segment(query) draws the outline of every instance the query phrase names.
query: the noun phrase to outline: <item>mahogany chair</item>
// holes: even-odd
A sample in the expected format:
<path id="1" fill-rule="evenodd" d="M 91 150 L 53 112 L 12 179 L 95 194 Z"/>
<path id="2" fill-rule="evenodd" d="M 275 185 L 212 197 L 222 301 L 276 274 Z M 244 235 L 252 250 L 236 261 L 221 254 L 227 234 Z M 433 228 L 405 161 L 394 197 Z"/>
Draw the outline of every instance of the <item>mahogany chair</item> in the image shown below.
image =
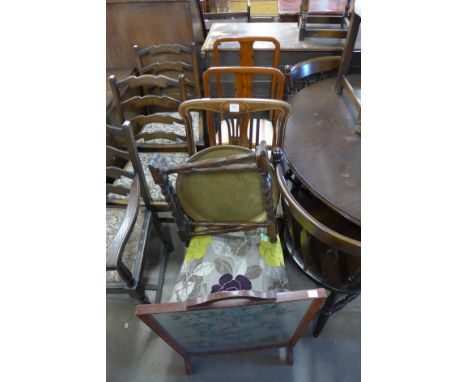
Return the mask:
<path id="1" fill-rule="evenodd" d="M 275 38 L 268 36 L 246 36 L 242 37 L 218 37 L 213 44 L 213 66 L 221 66 L 219 50 L 221 44 L 226 44 L 230 45 L 239 44 L 239 59 L 238 66 L 256 66 L 254 44 L 256 43 L 270 43 L 273 48 L 273 52 L 272 61 L 270 67 L 279 68 L 280 50 L 280 43 Z"/>
<path id="2" fill-rule="evenodd" d="M 190 114 L 194 112 L 205 112 L 207 116 L 208 133 L 210 146 L 227 144 L 232 145 L 237 145 L 253 149 L 264 140 L 268 143 L 268 148 L 283 147 L 286 124 L 291 112 L 289 104 L 281 100 L 249 98 L 213 98 L 209 99 L 189 100 L 181 104 L 179 111 L 188 129 L 191 130 L 192 119 Z"/>
<path id="3" fill-rule="evenodd" d="M 182 101 L 186 99 L 186 91 L 184 79 L 184 75 L 180 74 L 178 80 L 161 75 L 157 76 L 146 74 L 139 76 L 130 76 L 119 81 L 113 76 L 109 77 L 110 86 L 115 100 L 117 113 L 121 123 L 128 120 L 132 123 L 136 137 L 137 150 L 144 152 L 152 152 L 161 151 L 165 152 L 194 154 L 190 150 L 192 140 L 200 141 L 200 131 L 199 118 L 195 118 L 195 122 L 192 131 L 187 132 L 177 111 Z M 178 99 L 165 95 L 155 95 L 151 93 L 156 89 L 164 90 L 170 88 L 176 89 L 179 94 Z M 141 95 L 135 95 L 124 99 L 124 95 L 127 88 L 138 88 Z"/>
<path id="4" fill-rule="evenodd" d="M 227 66 L 223 67 L 209 67 L 203 74 L 203 88 L 205 97 L 253 97 L 253 78 L 257 77 L 263 81 L 271 82 L 271 88 L 269 94 L 263 94 L 263 98 L 282 99 L 284 90 L 284 83 L 285 79 L 284 75 L 279 69 L 267 67 L 243 66 Z M 226 87 L 222 89 L 219 82 L 224 80 L 229 81 L 230 79 L 231 84 L 230 88 Z M 212 93 L 212 78 L 214 77 L 216 81 L 215 91 Z M 231 80 L 234 76 L 234 81 Z M 261 98 L 257 96 L 255 98 Z"/>
<path id="5" fill-rule="evenodd" d="M 329 318 L 351 301 L 360 295 L 360 258 L 361 252 L 360 229 L 323 206 L 318 202 L 302 194 L 303 189 L 290 190 L 285 177 L 282 149 L 276 147 L 273 151 L 273 160 L 275 164 L 278 184 L 281 193 L 284 218 L 284 227 L 282 234 L 285 249 L 307 276 L 328 290 L 330 293 L 319 316 L 313 334 L 316 338 L 319 335 Z"/>
<path id="6" fill-rule="evenodd" d="M 128 205 L 124 208 L 110 205 L 106 206 L 106 240 L 107 244 L 106 259 L 106 293 L 125 293 L 136 299 L 141 303 L 148 304 L 149 300 L 145 292 L 146 289 L 156 291 L 156 302 L 160 301 L 165 269 L 167 260 L 167 248 L 163 248 L 160 258 L 160 271 L 157 284 L 145 284 L 142 279 L 146 257 L 148 253 L 148 245 L 152 236 L 152 228 L 159 229 L 157 222 L 153 219 L 154 215 L 147 210 L 140 208 L 140 180 L 138 176 L 120 171 L 115 168 L 108 168 L 106 175 L 112 177 L 119 172 L 121 176 L 128 176 L 132 179 L 130 189 L 120 186 L 118 192 L 128 192 Z M 112 184 L 107 184 L 107 193 L 116 192 L 116 187 Z"/>
<path id="7" fill-rule="evenodd" d="M 292 66 L 286 65 L 284 69 L 286 81 L 286 89 L 285 93 L 287 99 L 303 88 L 330 76 L 336 75 L 337 72 L 340 65 L 341 57 L 339 56 L 327 56 L 323 57 L 318 57 L 302 61 Z"/>
<path id="8" fill-rule="evenodd" d="M 136 146 L 134 133 L 130 122 L 126 121 L 121 127 L 115 127 L 110 125 L 106 125 L 106 139 L 107 171 L 109 175 L 107 177 L 108 188 L 111 192 L 107 195 L 107 204 L 125 206 L 128 202 L 127 192 L 124 190 L 129 188 L 133 174 L 138 174 L 140 179 L 141 201 L 141 205 L 145 206 L 148 211 L 151 211 L 158 233 L 162 236 L 163 240 L 172 251 L 172 246 L 168 236 L 164 233 L 158 216 L 158 212 L 168 210 L 168 206 L 161 191 L 160 187 L 155 184 L 149 172 L 148 166 L 152 159 L 153 153 L 149 152 L 139 152 Z M 161 153 L 169 164 L 178 164 L 186 162 L 188 156 L 183 153 Z"/>
<path id="9" fill-rule="evenodd" d="M 242 67 L 238 66 L 236 67 L 212 67 L 207 69 L 203 75 L 203 83 L 204 93 L 206 97 L 214 97 L 218 98 L 232 97 L 251 98 L 249 97 L 278 99 L 279 100 L 283 99 L 284 87 L 284 76 L 277 68 L 253 67 L 248 66 Z M 273 143 L 270 137 L 274 134 L 272 123 L 276 117 L 271 113 L 262 117 L 256 122 L 266 134 L 256 141 L 257 145 L 261 140 L 266 139 L 270 147 Z M 212 132 L 212 127 L 216 122 L 212 120 L 212 113 L 208 112 L 206 115 L 206 123 L 208 135 Z M 254 81 L 261 81 L 262 84 L 268 83 L 264 90 L 257 91 L 255 95 L 253 91 L 261 88 L 253 86 Z M 215 87 L 212 93 L 213 83 L 212 79 L 216 80 Z M 213 137 L 208 137 L 210 144 L 213 144 Z M 226 80 L 223 88 L 221 88 L 221 81 Z"/>
<path id="10" fill-rule="evenodd" d="M 185 82 L 187 89 L 186 99 L 201 98 L 200 78 L 197 53 L 195 43 L 192 43 L 190 47 L 178 44 L 168 44 L 152 45 L 142 48 L 135 44 L 133 48 L 136 58 L 138 75 L 152 74 L 153 75 L 165 75 L 172 78 L 178 78 L 179 74 L 184 74 Z M 174 94 L 167 94 L 177 98 L 178 93 Z"/>

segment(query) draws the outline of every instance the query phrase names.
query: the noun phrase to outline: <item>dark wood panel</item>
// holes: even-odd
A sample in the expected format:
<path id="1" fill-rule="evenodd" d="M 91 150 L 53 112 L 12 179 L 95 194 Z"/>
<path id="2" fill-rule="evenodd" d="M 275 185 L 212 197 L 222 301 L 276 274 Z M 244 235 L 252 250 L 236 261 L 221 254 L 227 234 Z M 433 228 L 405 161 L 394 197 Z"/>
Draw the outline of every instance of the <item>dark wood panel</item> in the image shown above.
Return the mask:
<path id="1" fill-rule="evenodd" d="M 177 43 L 189 46 L 194 40 L 199 47 L 203 43 L 204 37 L 197 0 L 154 0 L 128 1 L 108 0 L 106 6 L 106 41 L 107 45 L 106 68 L 131 68 L 136 67 L 136 60 L 132 48 L 134 44 L 145 47 L 152 44 L 171 43 Z"/>

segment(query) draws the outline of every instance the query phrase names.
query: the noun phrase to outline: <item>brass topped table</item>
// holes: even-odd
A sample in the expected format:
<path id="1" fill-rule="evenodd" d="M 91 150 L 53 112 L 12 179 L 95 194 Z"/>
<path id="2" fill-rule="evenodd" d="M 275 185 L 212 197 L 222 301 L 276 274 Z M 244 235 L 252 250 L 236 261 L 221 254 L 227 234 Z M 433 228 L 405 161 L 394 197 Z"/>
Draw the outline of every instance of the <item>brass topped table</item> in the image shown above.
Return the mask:
<path id="1" fill-rule="evenodd" d="M 361 216 L 361 173 L 360 169 L 361 161 L 361 140 L 360 135 L 356 134 L 357 120 L 357 113 L 347 94 L 337 95 L 334 90 L 336 80 L 336 76 L 311 85 L 291 97 L 290 102 L 293 112 L 287 124 L 285 136 L 284 151 L 288 163 L 291 169 L 303 185 L 314 195 L 334 210 L 352 222 L 360 226 Z M 360 75 L 347 75 L 357 94 L 360 98 Z"/>

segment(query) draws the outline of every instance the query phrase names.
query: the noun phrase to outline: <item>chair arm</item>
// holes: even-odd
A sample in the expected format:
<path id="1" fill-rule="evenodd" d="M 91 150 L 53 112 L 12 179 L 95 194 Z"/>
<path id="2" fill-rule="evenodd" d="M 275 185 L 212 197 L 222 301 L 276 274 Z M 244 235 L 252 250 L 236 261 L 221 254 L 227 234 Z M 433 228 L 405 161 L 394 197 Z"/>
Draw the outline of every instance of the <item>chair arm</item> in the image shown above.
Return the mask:
<path id="1" fill-rule="evenodd" d="M 128 205 L 127 207 L 125 216 L 120 227 L 108 248 L 106 254 L 106 270 L 115 269 L 122 265 L 121 258 L 126 244 L 130 236 L 137 219 L 139 209 L 140 195 L 140 185 L 139 178 L 135 177 L 130 189 Z"/>

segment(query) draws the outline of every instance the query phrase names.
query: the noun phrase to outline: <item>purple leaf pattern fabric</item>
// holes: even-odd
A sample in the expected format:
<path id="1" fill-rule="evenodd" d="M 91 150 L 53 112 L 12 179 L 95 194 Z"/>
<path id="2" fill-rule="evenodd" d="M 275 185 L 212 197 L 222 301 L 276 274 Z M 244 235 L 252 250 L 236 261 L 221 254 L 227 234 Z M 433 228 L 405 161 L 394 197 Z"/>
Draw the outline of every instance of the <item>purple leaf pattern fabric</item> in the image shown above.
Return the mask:
<path id="1" fill-rule="evenodd" d="M 176 284 L 170 302 L 183 301 L 221 291 L 247 290 L 258 291 L 275 291 L 279 292 L 288 290 L 288 284 L 280 242 L 278 236 L 277 243 L 271 244 L 268 237 L 265 233 L 265 229 L 192 237 Z M 202 248 L 204 253 L 199 252 Z"/>

